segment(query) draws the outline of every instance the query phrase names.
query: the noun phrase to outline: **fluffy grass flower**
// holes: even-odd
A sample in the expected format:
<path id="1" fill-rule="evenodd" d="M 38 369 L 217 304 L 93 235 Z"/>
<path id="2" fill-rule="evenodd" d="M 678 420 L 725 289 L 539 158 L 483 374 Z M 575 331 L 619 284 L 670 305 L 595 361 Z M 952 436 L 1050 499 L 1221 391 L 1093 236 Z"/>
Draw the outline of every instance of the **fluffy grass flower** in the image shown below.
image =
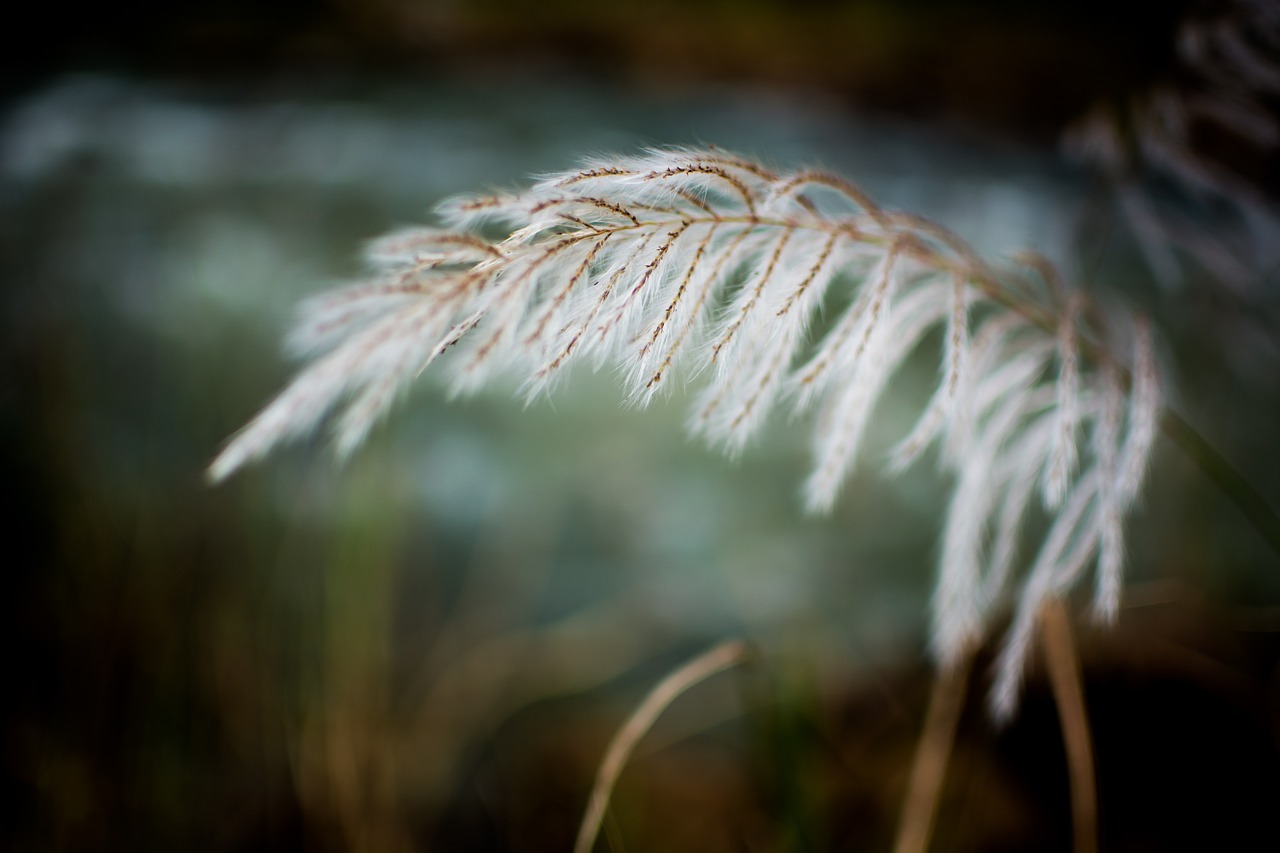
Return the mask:
<path id="1" fill-rule="evenodd" d="M 952 234 L 923 219 L 882 210 L 856 187 L 831 174 L 809 171 L 781 174 L 722 151 L 675 149 L 589 162 L 577 170 L 545 177 L 521 193 L 452 199 L 439 208 L 445 227 L 402 230 L 372 244 L 370 280 L 305 302 L 289 345 L 311 362 L 218 456 L 208 472 L 217 481 L 338 411 L 333 430 L 340 455 L 354 449 L 402 388 L 438 359 L 458 392 L 474 390 L 500 374 L 520 376 L 529 395 L 541 394 L 574 362 L 617 365 L 631 400 L 644 405 L 681 375 L 701 378 L 690 429 L 733 452 L 741 450 L 773 412 L 813 410 L 813 469 L 803 488 L 810 510 L 828 511 L 858 460 L 866 424 L 899 367 L 935 328 L 944 340 L 937 388 L 913 428 L 891 452 L 890 471 L 902 470 L 932 444 L 955 479 L 933 605 L 933 649 L 948 664 L 979 640 L 999 603 L 1014 599 L 1014 626 L 1003 650 L 993 702 L 1000 713 L 1012 710 L 1039 606 L 1096 569 L 1096 612 L 1113 618 L 1120 594 L 1124 517 L 1140 493 L 1162 403 L 1151 332 L 1145 320 L 1097 310 L 1082 292 L 1068 292 L 1042 260 L 996 271 Z M 1027 515 L 1036 502 L 1051 519 L 1046 537 L 1025 573 L 1015 567 Z M 819 312 L 836 301 L 849 304 L 816 331 Z M 851 287 L 851 299 L 831 299 L 832 290 Z"/>

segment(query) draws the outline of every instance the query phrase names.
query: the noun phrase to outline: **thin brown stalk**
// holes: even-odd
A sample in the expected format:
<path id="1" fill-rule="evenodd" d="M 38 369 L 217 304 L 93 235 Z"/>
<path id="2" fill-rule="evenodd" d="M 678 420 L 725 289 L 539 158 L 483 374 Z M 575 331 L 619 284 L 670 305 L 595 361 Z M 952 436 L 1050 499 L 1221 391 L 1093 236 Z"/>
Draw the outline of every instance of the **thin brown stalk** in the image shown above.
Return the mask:
<path id="1" fill-rule="evenodd" d="M 1066 751 L 1072 806 L 1074 846 L 1075 853 L 1096 853 L 1098 846 L 1096 783 L 1091 738 L 1083 694 L 1081 674 L 1068 614 L 1061 598 L 1052 598 L 1041 608 L 1041 621 L 1049 679 L 1058 711 Z"/>
<path id="2" fill-rule="evenodd" d="M 649 693 L 610 742 L 596 776 L 574 848 L 574 853 L 590 853 L 597 837 L 614 785 L 634 748 L 664 710 L 679 696 L 691 687 L 717 673 L 745 662 L 749 656 L 748 646 L 740 640 L 731 640 L 718 645 L 700 655 L 666 677 Z"/>
<path id="3" fill-rule="evenodd" d="M 750 314 L 751 310 L 760 299 L 796 229 L 789 227 L 783 230 L 769 257 L 768 261 L 749 298 L 740 308 L 735 319 L 712 349 L 711 361 L 715 361 L 725 347 L 729 345 Z"/>
<path id="4" fill-rule="evenodd" d="M 953 748 L 956 729 L 964 706 L 973 654 L 965 652 L 952 664 L 941 669 L 934 680 L 922 733 L 916 750 L 893 853 L 924 853 L 927 849 L 947 767 Z"/>
<path id="5" fill-rule="evenodd" d="M 756 214 L 755 196 L 743 182 L 724 169 L 710 165 L 695 163 L 687 166 L 672 167 L 661 171 L 656 171 L 646 176 L 646 180 L 653 179 L 666 179 L 682 175 L 699 174 L 705 174 L 720 178 L 729 184 L 742 199 L 749 213 L 753 218 Z"/>

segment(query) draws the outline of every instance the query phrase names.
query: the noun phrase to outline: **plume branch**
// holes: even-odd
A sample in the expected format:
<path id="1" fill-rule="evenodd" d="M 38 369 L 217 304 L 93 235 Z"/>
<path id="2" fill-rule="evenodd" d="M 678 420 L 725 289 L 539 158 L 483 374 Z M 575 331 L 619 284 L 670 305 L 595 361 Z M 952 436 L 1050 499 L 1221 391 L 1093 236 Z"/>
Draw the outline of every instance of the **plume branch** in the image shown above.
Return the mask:
<path id="1" fill-rule="evenodd" d="M 403 229 L 369 245 L 370 280 L 304 303 L 289 346 L 310 362 L 286 389 L 228 443 L 209 468 L 210 479 L 220 480 L 282 443 L 314 428 L 335 410 L 335 445 L 340 455 L 352 450 L 405 386 L 437 359 L 446 365 L 456 391 L 474 390 L 499 373 L 524 378 L 529 395 L 542 394 L 569 365 L 583 360 L 618 366 L 629 399 L 643 405 L 669 384 L 678 363 L 687 377 L 706 376 L 691 428 L 736 453 L 776 411 L 816 409 L 812 436 L 814 468 L 803 488 L 810 510 L 829 511 L 855 466 L 867 424 L 902 363 L 937 329 L 943 342 L 936 388 L 916 423 L 891 452 L 889 470 L 897 473 L 935 445 L 941 465 L 956 483 L 946 522 L 933 607 L 933 649 L 940 660 L 953 661 L 982 636 L 1001 602 L 1013 601 L 1015 623 L 1002 654 L 993 707 L 1004 713 L 1013 707 L 1037 613 L 1049 596 L 1061 595 L 1096 563 L 1095 610 L 1109 619 L 1118 608 L 1124 552 L 1122 523 L 1141 493 L 1163 404 L 1153 336 L 1148 320 L 1085 324 L 1101 311 L 1080 288 L 1068 290 L 1044 259 L 1026 254 L 1021 268 L 995 269 L 954 234 L 921 217 L 883 210 L 859 187 L 816 170 L 781 174 L 717 149 L 658 149 L 544 177 L 522 192 L 448 200 L 438 208 L 445 227 Z M 1051 526 L 1025 574 L 1017 571 L 1023 520 L 1038 498 Z M 820 336 L 812 331 L 834 288 L 853 287 L 843 314 Z M 1109 340 L 1102 328 L 1128 329 L 1128 341 Z"/>

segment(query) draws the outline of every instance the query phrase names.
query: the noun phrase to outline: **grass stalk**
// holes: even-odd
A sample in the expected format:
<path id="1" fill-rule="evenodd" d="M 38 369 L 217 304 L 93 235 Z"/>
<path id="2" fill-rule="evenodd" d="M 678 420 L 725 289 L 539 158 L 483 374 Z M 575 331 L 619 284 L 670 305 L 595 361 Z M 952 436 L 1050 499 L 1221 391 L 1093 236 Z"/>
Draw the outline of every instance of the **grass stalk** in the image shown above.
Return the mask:
<path id="1" fill-rule="evenodd" d="M 1052 598 L 1042 606 L 1040 617 L 1049 678 L 1062 729 L 1068 769 L 1073 823 L 1073 850 L 1077 853 L 1098 853 L 1098 829 L 1096 779 L 1091 736 L 1083 694 L 1081 670 L 1074 646 L 1074 639 L 1067 610 L 1061 598 Z"/>
<path id="2" fill-rule="evenodd" d="M 724 670 L 744 663 L 750 656 L 748 645 L 741 640 L 731 640 L 720 644 L 698 656 L 664 678 L 644 699 L 609 743 L 592 788 L 574 848 L 574 853 L 590 853 L 598 835 L 612 791 L 620 774 L 636 745 L 661 714 L 674 700 L 691 687 Z"/>
<path id="3" fill-rule="evenodd" d="M 959 657 L 955 663 L 942 668 L 934 679 L 923 729 L 915 754 L 893 853 L 924 853 L 927 848 L 959 720 L 964 707 L 973 654 L 968 653 Z"/>

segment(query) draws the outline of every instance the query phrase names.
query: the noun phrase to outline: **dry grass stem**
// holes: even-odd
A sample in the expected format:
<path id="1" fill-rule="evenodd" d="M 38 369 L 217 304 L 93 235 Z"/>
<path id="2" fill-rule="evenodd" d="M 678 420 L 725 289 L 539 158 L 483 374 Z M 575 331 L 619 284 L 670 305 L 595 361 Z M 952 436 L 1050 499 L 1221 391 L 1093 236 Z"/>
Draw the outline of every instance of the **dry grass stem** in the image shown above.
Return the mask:
<path id="1" fill-rule="evenodd" d="M 1072 805 L 1074 853 L 1096 853 L 1098 846 L 1098 827 L 1095 771 L 1091 737 L 1083 693 L 1081 671 L 1075 650 L 1069 615 L 1061 599 L 1056 598 L 1044 603 L 1041 612 L 1041 624 L 1049 678 L 1060 720 L 1066 752 Z"/>
<path id="2" fill-rule="evenodd" d="M 590 853 L 598 834 L 614 786 L 629 757 L 640 740 L 664 710 L 679 696 L 691 687 L 719 672 L 745 662 L 749 656 L 749 648 L 741 640 L 725 641 L 700 655 L 666 677 L 648 694 L 609 743 L 592 788 L 574 848 L 574 853 Z"/>
<path id="3" fill-rule="evenodd" d="M 915 754 L 893 853 L 924 853 L 927 849 L 954 741 L 956 729 L 964 707 L 972 658 L 970 653 L 959 657 L 954 664 L 941 668 L 934 680 L 924 724 Z"/>

